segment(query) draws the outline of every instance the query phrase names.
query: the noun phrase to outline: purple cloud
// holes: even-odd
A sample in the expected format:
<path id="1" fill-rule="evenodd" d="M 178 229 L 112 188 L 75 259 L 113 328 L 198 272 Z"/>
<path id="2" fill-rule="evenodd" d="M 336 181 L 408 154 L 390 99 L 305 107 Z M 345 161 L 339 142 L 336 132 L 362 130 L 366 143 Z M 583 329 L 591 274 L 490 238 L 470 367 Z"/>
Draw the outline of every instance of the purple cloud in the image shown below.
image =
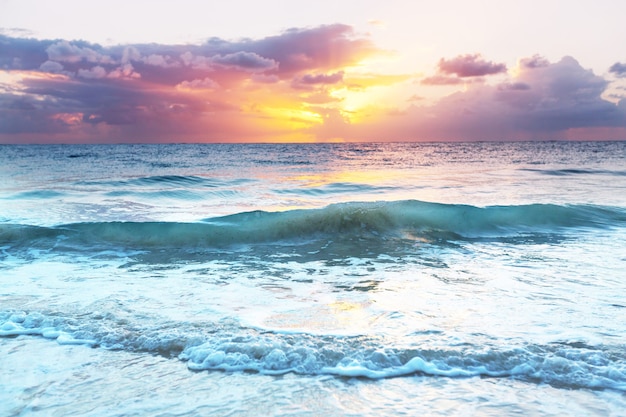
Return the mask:
<path id="1" fill-rule="evenodd" d="M 339 71 L 331 74 L 306 74 L 300 78 L 300 82 L 304 84 L 335 84 L 342 81 L 344 73 L 343 71 Z"/>
<path id="2" fill-rule="evenodd" d="M 213 37 L 201 45 L 172 45 L 150 44 L 124 45 L 106 47 L 82 41 L 21 39 L 0 35 L 0 67 L 9 70 L 39 70 L 43 63 L 45 71 L 59 71 L 60 64 L 67 73 L 77 74 L 80 68 L 84 74 L 97 64 L 108 72 L 128 68 L 127 64 L 131 64 L 135 73 L 141 74 L 143 79 L 172 86 L 186 80 L 203 79 L 210 72 L 228 72 L 232 70 L 255 72 L 266 72 L 276 74 L 282 79 L 289 79 L 298 73 L 323 72 L 356 63 L 366 55 L 378 52 L 370 40 L 357 36 L 349 25 L 334 24 L 315 28 L 290 29 L 278 35 L 259 39 L 249 39 L 238 41 L 229 41 Z"/>
<path id="3" fill-rule="evenodd" d="M 545 58 L 541 56 L 536 54 L 531 57 L 521 58 L 518 65 L 522 68 L 529 68 L 529 69 L 549 66 L 550 64 Z"/>
<path id="4" fill-rule="evenodd" d="M 46 52 L 48 55 L 49 60 L 63 62 L 76 63 L 84 60 L 91 63 L 103 63 L 110 64 L 114 63 L 113 59 L 109 56 L 98 52 L 88 47 L 81 47 L 66 41 L 59 41 L 46 48 Z"/>
<path id="5" fill-rule="evenodd" d="M 506 82 L 498 85 L 497 88 L 500 91 L 521 91 L 530 90 L 531 86 L 529 84 L 522 82 Z"/>
<path id="6" fill-rule="evenodd" d="M 200 48 L 205 55 L 211 55 L 247 51 L 256 53 L 263 57 L 274 60 L 279 63 L 278 73 L 286 77 L 301 71 L 337 69 L 357 62 L 365 56 L 379 51 L 368 38 L 357 37 L 351 26 L 340 24 L 334 24 L 314 28 L 298 29 L 290 29 L 277 36 L 268 37 L 258 40 L 246 40 L 238 42 L 229 42 L 215 38 L 211 39 Z"/>
<path id="7" fill-rule="evenodd" d="M 310 89 L 315 86 L 324 85 L 330 85 L 339 83 L 343 81 L 344 71 L 338 71 L 338 72 L 327 74 L 308 74 L 308 73 L 294 79 L 292 83 L 292 87 L 299 89 Z"/>
<path id="8" fill-rule="evenodd" d="M 277 69 L 279 64 L 275 60 L 263 57 L 253 52 L 248 52 L 241 51 L 224 55 L 217 55 L 211 58 L 211 62 L 228 68 L 235 68 L 252 71 L 263 71 Z"/>
<path id="9" fill-rule="evenodd" d="M 547 137 L 572 129 L 605 126 L 626 126 L 626 114 L 621 108 L 603 99 L 602 95 L 608 84 L 606 80 L 585 69 L 572 57 L 564 57 L 560 61 L 539 66 L 522 65 L 519 74 L 511 83 L 494 86 L 483 85 L 470 90 L 466 93 L 458 93 L 438 103 L 438 113 L 459 116 L 455 123 L 457 129 L 472 128 L 479 132 L 491 135 L 497 132 L 505 137 L 522 132 Z"/>
<path id="10" fill-rule="evenodd" d="M 49 46 L 54 42 L 50 41 L 43 41 L 32 39 L 16 38 L 12 38 L 4 35 L 0 35 L 0 68 L 7 70 L 19 69 L 28 70 L 38 69 L 41 64 L 48 60 L 48 55 L 45 50 Z"/>
<path id="11" fill-rule="evenodd" d="M 438 68 L 440 73 L 449 75 L 454 74 L 459 77 L 477 77 L 507 72 L 506 65 L 485 61 L 480 54 L 476 54 L 472 55 L 468 54 L 458 56 L 449 60 L 441 58 L 438 64 Z"/>
<path id="12" fill-rule="evenodd" d="M 614 74 L 619 77 L 626 77 L 626 64 L 620 63 L 618 62 L 614 64 L 609 68 L 609 72 Z"/>

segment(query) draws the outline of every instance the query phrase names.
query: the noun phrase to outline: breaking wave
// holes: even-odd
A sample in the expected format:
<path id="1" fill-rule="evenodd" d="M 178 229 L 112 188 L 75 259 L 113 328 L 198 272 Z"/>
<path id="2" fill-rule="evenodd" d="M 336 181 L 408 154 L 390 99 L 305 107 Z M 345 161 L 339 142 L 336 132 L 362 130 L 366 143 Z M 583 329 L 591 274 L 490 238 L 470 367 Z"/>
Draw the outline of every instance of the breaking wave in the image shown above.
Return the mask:
<path id="1" fill-rule="evenodd" d="M 406 201 L 362 203 L 358 202 L 335 204 L 319 209 L 303 209 L 279 212 L 251 211 L 190 223 L 168 222 L 95 222 L 67 224 L 49 227 L 13 224 L 0 224 L 0 246 L 4 248 L 25 247 L 53 247 L 59 243 L 75 247 L 105 245 L 138 249 L 200 247 L 225 247 L 230 245 L 270 243 L 321 238 L 346 240 L 363 238 L 386 239 L 395 238 L 432 241 L 443 240 L 508 239 L 517 237 L 577 233 L 584 229 L 623 227 L 626 222 L 626 211 L 622 208 L 585 205 L 532 204 L 528 205 L 479 207 L 467 205 L 444 204 L 407 200 Z"/>

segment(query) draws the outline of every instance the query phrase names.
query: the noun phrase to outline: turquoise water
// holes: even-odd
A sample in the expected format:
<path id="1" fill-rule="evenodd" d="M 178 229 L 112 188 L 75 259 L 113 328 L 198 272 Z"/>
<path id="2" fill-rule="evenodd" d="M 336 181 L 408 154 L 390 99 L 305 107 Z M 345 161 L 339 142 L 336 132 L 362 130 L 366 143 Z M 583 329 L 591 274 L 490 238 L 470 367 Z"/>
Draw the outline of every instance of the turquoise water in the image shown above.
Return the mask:
<path id="1" fill-rule="evenodd" d="M 0 146 L 0 415 L 82 415 L 625 415 L 626 403 L 626 142 L 526 142 L 522 143 L 268 145 L 178 145 Z"/>

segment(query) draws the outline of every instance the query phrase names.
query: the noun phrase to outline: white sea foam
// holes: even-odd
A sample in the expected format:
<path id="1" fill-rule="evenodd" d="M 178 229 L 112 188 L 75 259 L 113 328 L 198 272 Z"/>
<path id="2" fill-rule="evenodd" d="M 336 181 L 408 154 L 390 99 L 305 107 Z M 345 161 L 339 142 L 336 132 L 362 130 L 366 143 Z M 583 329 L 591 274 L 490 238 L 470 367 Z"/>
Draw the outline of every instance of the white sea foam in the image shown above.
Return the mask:
<path id="1" fill-rule="evenodd" d="M 252 371 L 269 375 L 280 375 L 291 373 L 306 375 L 332 375 L 373 379 L 390 378 L 419 374 L 454 378 L 479 376 L 510 377 L 531 381 L 537 381 L 563 387 L 626 390 L 626 358 L 624 346 L 588 346 L 577 344 L 532 345 L 523 347 L 487 349 L 466 344 L 439 349 L 424 349 L 419 347 L 399 348 L 384 339 L 359 336 L 352 337 L 264 332 L 239 326 L 227 326 L 216 324 L 201 329 L 182 323 L 168 331 L 137 328 L 138 324 L 119 323 L 117 329 L 95 317 L 90 321 L 78 322 L 85 319 L 50 317 L 20 313 L 11 315 L 0 326 L 0 337 L 37 336 L 55 340 L 59 345 L 84 345 L 104 348 L 167 355 L 177 355 L 191 370 Z M 54 320 L 58 327 L 44 327 Z"/>

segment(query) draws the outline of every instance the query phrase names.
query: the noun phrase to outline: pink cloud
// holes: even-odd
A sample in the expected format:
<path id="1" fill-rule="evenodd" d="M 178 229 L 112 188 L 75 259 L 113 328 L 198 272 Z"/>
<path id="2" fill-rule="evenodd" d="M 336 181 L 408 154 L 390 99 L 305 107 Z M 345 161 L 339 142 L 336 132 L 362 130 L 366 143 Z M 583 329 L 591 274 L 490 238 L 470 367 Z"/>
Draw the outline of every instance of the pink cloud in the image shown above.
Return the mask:
<path id="1" fill-rule="evenodd" d="M 490 75 L 507 72 L 506 64 L 497 64 L 493 62 L 485 61 L 480 54 L 468 54 L 466 55 L 460 55 L 449 60 L 441 58 L 438 64 L 438 68 L 440 73 L 449 75 L 454 74 L 459 77 L 473 77 Z"/>
<path id="2" fill-rule="evenodd" d="M 295 78 L 292 83 L 292 87 L 298 89 L 309 89 L 315 86 L 326 85 L 330 85 L 339 83 L 343 81 L 344 71 L 338 71 L 338 72 L 327 74 L 312 74 L 308 73 L 301 76 Z"/>
<path id="3" fill-rule="evenodd" d="M 436 74 L 431 76 L 425 77 L 421 82 L 422 85 L 438 86 L 464 84 L 475 82 L 484 82 L 482 77 L 502 73 L 506 73 L 507 69 L 505 64 L 498 64 L 484 60 L 480 54 L 465 54 L 448 60 L 441 58 L 438 63 L 438 70 Z"/>
<path id="4" fill-rule="evenodd" d="M 521 58 L 518 65 L 521 68 L 531 68 L 529 69 L 535 68 L 546 67 L 550 65 L 550 64 L 545 58 L 541 56 L 536 54 L 531 57 Z"/>
<path id="5" fill-rule="evenodd" d="M 111 71 L 107 75 L 108 78 L 121 79 L 136 79 L 141 78 L 141 74 L 135 71 L 133 65 L 129 63 L 125 63 Z M 94 78 L 96 77 L 91 77 Z"/>
<path id="6" fill-rule="evenodd" d="M 280 79 L 277 75 L 273 74 L 270 75 L 261 73 L 255 73 L 251 75 L 251 80 L 257 83 L 266 84 L 274 84 L 280 81 Z"/>
<path id="7" fill-rule="evenodd" d="M 452 77 L 444 75 L 432 75 L 434 76 L 427 77 L 421 80 L 421 84 L 426 85 L 456 85 L 464 83 L 462 79 L 458 77 Z"/>
<path id="8" fill-rule="evenodd" d="M 177 89 L 188 90 L 214 90 L 220 88 L 219 84 L 210 78 L 207 77 L 203 79 L 197 79 L 190 81 L 184 81 L 176 86 Z"/>
<path id="9" fill-rule="evenodd" d="M 303 84 L 335 84 L 343 80 L 344 71 L 337 71 L 339 72 L 328 74 L 306 74 L 299 78 L 299 82 Z"/>

